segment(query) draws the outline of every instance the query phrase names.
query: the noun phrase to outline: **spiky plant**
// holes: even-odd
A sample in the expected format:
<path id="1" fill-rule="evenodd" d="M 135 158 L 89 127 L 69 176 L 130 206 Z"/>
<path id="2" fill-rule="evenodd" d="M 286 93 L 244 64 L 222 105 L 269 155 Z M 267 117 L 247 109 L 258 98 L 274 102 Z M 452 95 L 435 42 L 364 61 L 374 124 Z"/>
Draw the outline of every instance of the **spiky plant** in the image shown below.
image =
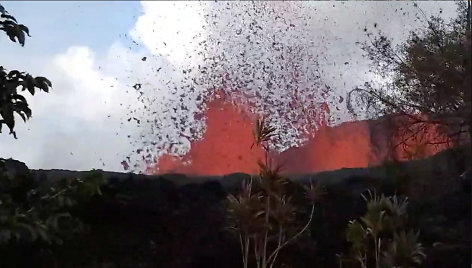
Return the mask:
<path id="1" fill-rule="evenodd" d="M 269 151 L 269 143 L 277 136 L 276 132 L 276 128 L 270 125 L 264 115 L 256 120 L 255 129 L 254 127 L 253 133 L 254 141 L 252 145 L 251 144 L 251 148 L 252 150 L 253 146 L 257 146 L 263 148 L 265 152 L 265 164 L 266 166 L 270 166 Z"/>
<path id="2" fill-rule="evenodd" d="M 266 152 L 265 164 L 259 160 L 259 175 L 245 182 L 241 193 L 236 196 L 228 195 L 228 212 L 231 223 L 231 229 L 235 231 L 239 238 L 244 268 L 248 267 L 250 257 L 251 247 L 258 268 L 273 267 L 281 250 L 304 233 L 310 224 L 314 213 L 314 205 L 321 197 L 321 190 L 313 184 L 306 192 L 311 201 L 311 212 L 308 221 L 300 230 L 296 228 L 296 218 L 297 210 L 292 201 L 292 196 L 286 192 L 286 186 L 288 179 L 280 174 L 280 167 L 273 168 L 270 164 L 268 143 L 276 136 L 275 128 L 269 125 L 265 119 L 261 118 L 256 123 L 253 145 L 261 146 Z"/>
<path id="3" fill-rule="evenodd" d="M 418 242 L 419 234 L 420 233 L 411 231 L 406 232 L 403 230 L 398 233 L 394 233 L 394 237 L 387 250 L 383 254 L 383 266 L 386 267 L 405 267 L 403 268 L 413 267 L 421 264 L 425 259 L 426 257 L 422 244 Z"/>
<path id="4" fill-rule="evenodd" d="M 366 241 L 368 236 L 368 232 L 364 226 L 356 220 L 353 220 L 349 222 L 346 234 L 347 241 L 351 243 L 351 249 L 353 257 L 356 261 L 358 261 L 362 268 L 367 268 L 367 248 Z"/>
<path id="5" fill-rule="evenodd" d="M 277 198 L 281 195 L 284 187 L 287 183 L 287 179 L 279 174 L 280 166 L 273 169 L 263 163 L 259 161 L 259 173 L 258 180 L 259 184 L 267 195 Z"/>
<path id="6" fill-rule="evenodd" d="M 231 225 L 228 227 L 235 232 L 239 238 L 240 245 L 243 258 L 243 266 L 246 268 L 248 267 L 250 241 L 251 237 L 260 232 L 266 227 L 263 217 L 264 211 L 263 212 L 261 201 L 262 197 L 260 193 L 253 193 L 252 190 L 252 179 L 247 182 L 243 182 L 243 188 L 241 193 L 237 197 L 231 194 L 227 196 L 228 202 L 227 209 Z"/>
<path id="7" fill-rule="evenodd" d="M 326 191 L 315 182 L 313 181 L 311 181 L 310 186 L 303 186 L 305 190 L 307 199 L 311 201 L 312 203 L 316 203 L 320 201 L 325 197 L 326 193 Z"/>
<path id="8" fill-rule="evenodd" d="M 346 234 L 347 241 L 351 243 L 351 254 L 353 259 L 359 263 L 362 268 L 368 268 L 373 262 L 376 268 L 411 267 L 422 263 L 425 257 L 422 246 L 418 241 L 418 234 L 405 230 L 406 224 L 408 199 L 405 197 L 377 195 L 375 192 L 368 191 L 368 198 L 363 196 L 367 204 L 367 212 L 358 220 L 354 220 L 349 222 Z"/>
<path id="9" fill-rule="evenodd" d="M 259 146 L 266 146 L 270 142 L 272 138 L 276 136 L 276 128 L 270 125 L 267 121 L 265 117 L 261 117 L 257 119 L 255 128 L 253 132 L 254 138 L 254 142 L 253 147 L 254 145 Z"/>

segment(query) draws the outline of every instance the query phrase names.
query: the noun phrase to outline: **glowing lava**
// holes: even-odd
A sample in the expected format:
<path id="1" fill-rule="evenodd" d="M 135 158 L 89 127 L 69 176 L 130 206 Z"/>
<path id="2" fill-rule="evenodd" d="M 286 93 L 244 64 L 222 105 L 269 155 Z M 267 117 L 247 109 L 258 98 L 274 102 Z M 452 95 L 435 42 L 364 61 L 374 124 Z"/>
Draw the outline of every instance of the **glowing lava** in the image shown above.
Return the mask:
<path id="1" fill-rule="evenodd" d="M 365 121 L 359 121 L 344 123 L 336 127 L 322 126 L 316 133 L 304 146 L 296 148 L 291 148 L 281 153 L 278 158 L 283 167 L 284 172 L 289 173 L 306 173 L 345 168 L 365 167 L 375 162 L 375 158 L 372 154 L 368 123 Z"/>
<path id="2" fill-rule="evenodd" d="M 264 151 L 256 146 L 251 148 L 253 141 L 253 129 L 256 116 L 245 109 L 222 98 L 215 98 L 208 103 L 206 113 L 206 129 L 202 139 L 193 141 L 189 152 L 183 156 L 176 156 L 165 154 L 158 159 L 157 164 L 148 168 L 147 173 L 179 173 L 199 175 L 222 175 L 236 172 L 257 173 L 258 169 L 258 160 L 264 159 Z M 274 162 L 282 165 L 283 173 L 307 173 L 346 168 L 354 168 L 365 167 L 379 164 L 388 157 L 387 140 L 392 138 L 398 140 L 398 137 L 389 133 L 387 125 L 381 122 L 374 127 L 371 121 L 356 121 L 344 123 L 333 127 L 324 125 L 319 128 L 313 136 L 303 146 L 291 148 L 273 156 Z M 397 147 L 393 153 L 397 160 L 415 159 L 434 154 L 446 148 L 447 145 L 435 146 L 414 141 L 409 141 L 410 145 L 408 150 Z M 416 148 L 422 148 L 414 155 L 410 152 Z M 434 134 L 438 132 L 433 126 L 429 126 Z"/>
<path id="3" fill-rule="evenodd" d="M 190 151 L 186 155 L 182 157 L 167 155 L 163 155 L 155 166 L 148 169 L 147 173 L 170 173 L 203 174 L 219 175 L 237 172 L 256 173 L 258 167 L 257 160 L 263 158 L 264 152 L 259 148 L 255 147 L 251 148 L 253 141 L 252 129 L 254 128 L 255 116 L 222 99 L 214 99 L 209 104 L 206 113 L 206 130 L 202 139 L 192 142 Z"/>

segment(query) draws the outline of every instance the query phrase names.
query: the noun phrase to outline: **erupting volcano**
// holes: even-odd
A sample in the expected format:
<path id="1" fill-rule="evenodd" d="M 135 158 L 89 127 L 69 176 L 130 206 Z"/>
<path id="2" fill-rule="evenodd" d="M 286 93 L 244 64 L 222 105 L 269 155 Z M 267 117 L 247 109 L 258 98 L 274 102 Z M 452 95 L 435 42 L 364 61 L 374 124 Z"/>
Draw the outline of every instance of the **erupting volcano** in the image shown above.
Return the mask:
<path id="1" fill-rule="evenodd" d="M 313 15 L 318 11 L 309 5 L 291 2 L 283 4 L 268 2 L 253 4 L 241 2 L 237 4 L 238 12 L 224 4 L 214 4 L 195 15 L 202 27 L 186 33 L 190 42 L 182 42 L 181 36 L 173 36 L 173 45 L 162 39 L 155 43 L 157 54 L 146 59 L 146 64 L 153 67 L 158 64 L 157 75 L 150 71 L 138 81 L 147 89 L 138 89 L 143 108 L 129 117 L 127 121 L 142 113 L 142 133 L 132 140 L 136 149 L 123 166 L 148 173 L 182 173 L 200 175 L 219 175 L 237 172 L 254 173 L 258 171 L 258 161 L 265 157 L 265 151 L 253 145 L 254 122 L 263 115 L 277 131 L 280 139 L 272 141 L 271 159 L 282 166 L 282 173 L 309 173 L 342 168 L 366 167 L 379 164 L 386 160 L 416 159 L 431 155 L 449 146 L 434 143 L 441 133 L 436 126 L 417 125 L 425 134 L 423 139 L 407 138 L 415 129 L 397 131 L 395 120 L 399 115 L 388 115 L 376 120 L 351 121 L 353 113 L 344 107 L 347 102 L 350 90 L 372 80 L 385 84 L 383 79 L 366 68 L 371 61 L 362 55 L 359 46 L 349 46 L 350 42 L 361 44 L 366 40 L 353 35 L 354 31 L 344 32 L 349 38 L 338 38 L 325 29 L 339 26 L 327 25 L 325 20 Z M 164 65 L 161 61 L 161 50 L 180 55 Z M 359 103 L 360 110 L 355 114 L 361 119 L 372 118 L 365 106 Z M 332 46 L 343 42 L 347 44 L 339 51 Z M 183 54 L 187 60 L 180 59 Z M 217 97 L 221 93 L 226 97 Z"/>
<path id="2" fill-rule="evenodd" d="M 258 160 L 264 160 L 264 152 L 262 148 L 253 145 L 254 140 L 253 135 L 254 124 L 258 115 L 249 112 L 248 107 L 223 98 L 212 98 L 207 104 L 205 115 L 206 128 L 202 138 L 191 142 L 191 147 L 187 154 L 180 156 L 165 154 L 158 158 L 156 164 L 149 166 L 146 172 L 150 174 L 163 173 L 179 173 L 199 175 L 222 175 L 236 172 L 257 173 L 258 169 Z M 389 153 L 388 144 L 389 139 L 399 139 L 398 132 L 394 135 L 388 133 L 386 124 L 381 121 L 360 121 L 346 122 L 336 126 L 329 126 L 322 120 L 321 124 L 302 146 L 290 148 L 281 152 L 272 154 L 271 157 L 275 163 L 281 165 L 283 173 L 297 174 L 317 172 L 345 168 L 358 168 L 377 165 L 386 159 Z M 407 147 L 398 146 L 393 150 L 397 159 L 406 160 L 412 157 L 420 158 L 432 155 L 446 148 L 446 145 L 436 146 L 415 140 L 410 140 Z M 421 155 L 410 153 L 416 149 L 421 148 Z M 429 133 L 438 131 L 433 126 L 429 126 Z M 429 134 L 425 139 L 433 139 L 433 135 Z"/>

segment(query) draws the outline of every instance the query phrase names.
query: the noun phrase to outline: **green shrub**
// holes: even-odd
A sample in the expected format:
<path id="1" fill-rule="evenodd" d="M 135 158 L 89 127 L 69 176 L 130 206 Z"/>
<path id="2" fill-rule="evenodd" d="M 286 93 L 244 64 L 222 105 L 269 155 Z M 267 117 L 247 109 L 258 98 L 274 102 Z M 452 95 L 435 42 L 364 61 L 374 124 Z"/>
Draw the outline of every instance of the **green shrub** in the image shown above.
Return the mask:
<path id="1" fill-rule="evenodd" d="M 5 161 L 0 158 L 0 245 L 15 242 L 25 242 L 29 243 L 40 241 L 48 243 L 62 244 L 64 236 L 75 233 L 81 230 L 82 226 L 81 221 L 71 215 L 70 209 L 80 201 L 83 201 L 96 194 L 101 194 L 100 187 L 103 183 L 103 179 L 100 174 L 93 172 L 83 179 L 78 178 L 61 180 L 51 185 L 44 183 L 38 183 L 29 172 L 22 174 L 15 174 L 6 169 Z"/>
<path id="2" fill-rule="evenodd" d="M 349 222 L 346 234 L 347 241 L 351 243 L 350 260 L 357 262 L 362 268 L 373 267 L 379 268 L 404 267 L 413 267 L 420 264 L 424 261 L 426 256 L 422 246 L 418 241 L 419 234 L 410 230 L 406 231 L 408 198 L 404 197 L 378 195 L 374 192 L 369 191 L 369 198 L 364 197 L 367 205 L 367 210 L 365 214 L 357 220 L 354 220 Z"/>
<path id="3" fill-rule="evenodd" d="M 289 191 L 289 180 L 279 174 L 279 168 L 272 168 L 269 156 L 269 148 L 268 144 L 275 135 L 275 128 L 269 126 L 263 119 L 257 121 L 256 128 L 254 133 L 255 141 L 254 145 L 261 146 L 266 152 L 265 163 L 259 162 L 260 169 L 259 176 L 251 177 L 244 181 L 242 191 L 236 196 L 229 194 L 227 198 L 227 210 L 231 224 L 230 229 L 234 231 L 239 240 L 244 268 L 248 268 L 252 251 L 253 249 L 256 266 L 262 268 L 273 267 L 281 250 L 296 239 L 307 230 L 312 220 L 316 201 L 322 196 L 322 191 L 314 184 L 306 188 L 307 197 L 311 200 L 311 210 L 309 218 L 304 225 L 300 226 L 300 221 L 297 217 L 297 209 L 294 198 L 293 193 Z"/>

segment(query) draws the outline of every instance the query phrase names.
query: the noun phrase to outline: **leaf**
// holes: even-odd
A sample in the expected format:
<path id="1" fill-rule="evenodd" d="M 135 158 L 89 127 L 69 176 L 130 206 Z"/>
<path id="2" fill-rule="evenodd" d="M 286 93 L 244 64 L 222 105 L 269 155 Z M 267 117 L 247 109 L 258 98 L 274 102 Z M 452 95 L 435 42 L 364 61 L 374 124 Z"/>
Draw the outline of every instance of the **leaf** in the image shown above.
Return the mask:
<path id="1" fill-rule="evenodd" d="M 3 14 L 0 15 L 1 18 L 3 18 L 11 20 L 15 22 L 17 22 L 17 20 L 11 15 L 6 14 L 2 12 Z"/>
<path id="2" fill-rule="evenodd" d="M 393 241 L 386 252 L 384 252 L 384 261 L 391 267 L 410 267 L 414 264 L 419 265 L 423 262 L 426 257 L 424 250 L 422 246 L 418 241 L 419 233 L 415 233 L 411 230 L 407 232 L 403 231 L 399 233 L 394 233 L 394 237 Z"/>
<path id="3" fill-rule="evenodd" d="M 10 133 L 13 132 L 13 129 L 15 125 L 13 113 L 13 109 L 11 105 L 6 105 L 6 107 L 3 107 L 3 112 L 2 110 L 1 114 L 4 120 L 4 122 L 10 130 Z"/>
<path id="4" fill-rule="evenodd" d="M 312 181 L 310 184 L 310 187 L 306 186 L 303 186 L 304 190 L 305 188 L 306 196 L 307 198 L 314 203 L 316 203 L 324 198 L 326 194 L 325 190 L 320 187 L 316 182 Z"/>
<path id="5" fill-rule="evenodd" d="M 25 43 L 25 36 L 23 30 L 19 26 L 15 24 L 16 25 L 10 25 L 6 27 L 4 27 L 4 29 L 9 37 L 13 42 L 16 42 L 16 39 L 23 47 Z"/>
<path id="6" fill-rule="evenodd" d="M 256 145 L 260 145 L 264 142 L 268 142 L 274 136 L 276 136 L 276 132 L 275 134 L 276 128 L 272 126 L 268 123 L 264 117 L 261 117 L 263 118 L 259 118 L 256 122 L 256 125 L 254 130 L 253 133 L 255 140 Z"/>
<path id="7" fill-rule="evenodd" d="M 348 242 L 355 243 L 361 243 L 364 239 L 366 236 L 366 231 L 364 228 L 358 221 L 354 220 L 349 222 L 346 234 L 346 238 Z"/>
<path id="8" fill-rule="evenodd" d="M 21 118 L 22 118 L 25 123 L 27 119 L 27 118 L 25 114 L 20 112 L 18 113 Z"/>
<path id="9" fill-rule="evenodd" d="M 41 89 L 45 92 L 47 93 L 49 92 L 49 88 L 52 87 L 52 83 L 47 78 L 38 76 L 39 77 L 34 78 L 34 82 L 35 86 Z"/>
<path id="10" fill-rule="evenodd" d="M 25 101 L 18 101 L 13 104 L 13 111 L 19 114 L 24 113 L 27 118 L 30 118 L 32 113 L 31 109 L 28 107 L 28 103 Z"/>
<path id="11" fill-rule="evenodd" d="M 17 26 L 19 27 L 19 28 L 29 36 L 30 36 L 28 27 L 27 27 L 24 25 L 21 24 Z"/>
<path id="12" fill-rule="evenodd" d="M 23 102 L 26 103 L 27 102 L 24 96 L 17 94 L 13 94 L 11 98 L 17 100 L 21 101 L 19 102 Z"/>
<path id="13" fill-rule="evenodd" d="M 24 79 L 23 83 L 24 87 L 26 87 L 31 94 L 32 95 L 34 95 L 35 91 L 35 79 L 29 74 L 27 74 Z"/>
<path id="14" fill-rule="evenodd" d="M 7 76 L 9 78 L 11 78 L 21 76 L 21 72 L 17 70 L 13 70 L 9 72 Z"/>

